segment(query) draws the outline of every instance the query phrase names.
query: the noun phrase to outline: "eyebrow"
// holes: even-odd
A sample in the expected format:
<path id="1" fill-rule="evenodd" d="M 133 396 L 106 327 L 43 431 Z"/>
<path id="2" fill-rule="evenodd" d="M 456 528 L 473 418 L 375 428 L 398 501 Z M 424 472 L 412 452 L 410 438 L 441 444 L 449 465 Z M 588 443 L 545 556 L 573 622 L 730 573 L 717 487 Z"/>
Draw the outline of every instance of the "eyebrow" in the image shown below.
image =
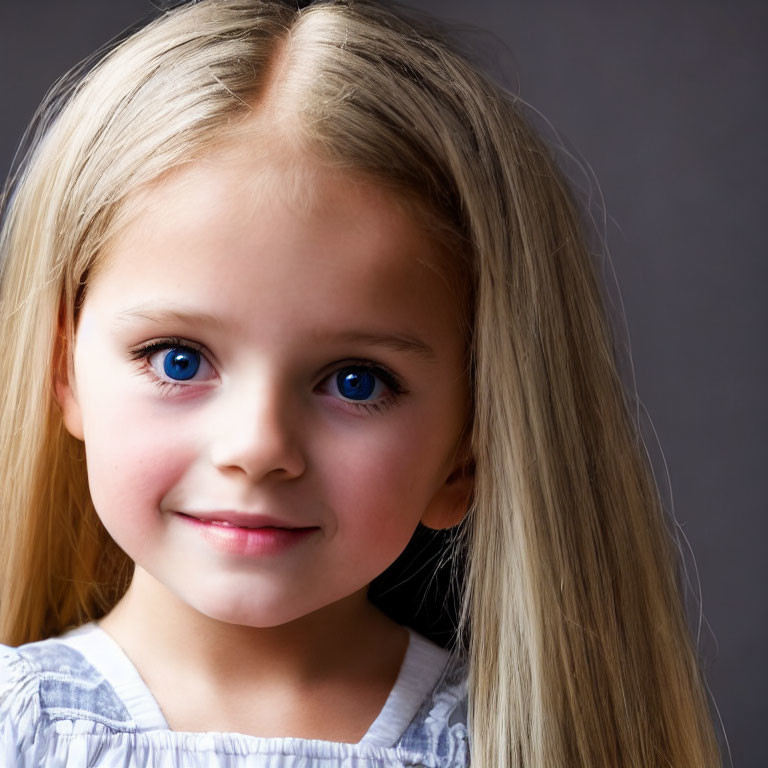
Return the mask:
<path id="1" fill-rule="evenodd" d="M 379 346 L 397 351 L 405 352 L 432 362 L 437 361 L 437 356 L 432 348 L 422 340 L 409 334 L 393 333 L 383 333 L 356 331 L 347 331 L 339 334 L 333 334 L 334 339 L 346 343 L 358 343 Z"/>
<path id="2" fill-rule="evenodd" d="M 319 331 L 315 334 L 319 342 L 326 339 L 342 343 L 357 343 L 381 347 L 409 354 L 431 362 L 437 361 L 437 356 L 433 348 L 421 339 L 412 334 L 353 330 L 349 330 L 338 333 Z M 161 325 L 170 322 L 180 322 L 186 324 L 197 325 L 201 324 L 223 329 L 227 326 L 218 316 L 203 312 L 191 312 L 181 308 L 159 308 L 148 305 L 140 305 L 121 312 L 117 315 L 117 322 L 122 323 L 138 318 Z"/>
<path id="3" fill-rule="evenodd" d="M 120 324 L 138 318 L 158 324 L 164 324 L 170 322 L 179 322 L 187 324 L 202 324 L 223 327 L 223 322 L 217 317 L 208 313 L 200 312 L 190 312 L 183 309 L 165 308 L 158 308 L 151 305 L 139 305 L 119 313 L 116 319 Z"/>

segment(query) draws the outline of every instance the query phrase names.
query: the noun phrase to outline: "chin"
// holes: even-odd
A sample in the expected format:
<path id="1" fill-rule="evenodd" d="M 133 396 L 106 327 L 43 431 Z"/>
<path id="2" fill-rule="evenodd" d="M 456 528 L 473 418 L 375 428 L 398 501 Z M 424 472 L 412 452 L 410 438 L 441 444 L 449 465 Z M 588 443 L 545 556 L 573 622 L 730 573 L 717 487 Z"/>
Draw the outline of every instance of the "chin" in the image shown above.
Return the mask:
<path id="1" fill-rule="evenodd" d="M 228 595 L 224 597 L 217 595 L 206 596 L 206 599 L 185 600 L 189 605 L 210 618 L 224 623 L 265 629 L 288 624 L 314 611 L 311 607 L 308 611 L 304 606 L 292 606 L 285 600 L 279 601 L 260 599 L 254 593 L 246 595 Z"/>

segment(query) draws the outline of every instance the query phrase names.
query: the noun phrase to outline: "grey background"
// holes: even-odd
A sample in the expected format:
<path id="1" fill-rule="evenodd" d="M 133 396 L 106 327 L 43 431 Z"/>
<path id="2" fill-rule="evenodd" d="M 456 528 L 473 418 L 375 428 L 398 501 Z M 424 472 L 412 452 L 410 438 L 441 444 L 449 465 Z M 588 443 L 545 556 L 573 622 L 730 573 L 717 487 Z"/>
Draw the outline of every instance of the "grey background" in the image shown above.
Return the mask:
<path id="1" fill-rule="evenodd" d="M 763 736 L 767 715 L 768 669 L 763 656 L 768 636 L 766 600 L 766 446 L 768 373 L 764 351 L 766 259 L 766 139 L 768 132 L 766 69 L 768 3 L 685 0 L 636 3 L 593 0 L 495 0 L 414 0 L 411 5 L 495 32 L 463 34 L 484 52 L 495 73 L 546 117 L 592 168 L 601 188 L 609 220 L 605 232 L 625 309 L 638 391 L 662 450 L 650 445 L 660 475 L 668 468 L 675 514 L 691 546 L 695 562 L 688 556 L 690 578 L 701 591 L 704 618 L 699 643 L 704 667 L 728 737 L 734 766 L 768 766 L 768 753 Z M 0 175 L 4 176 L 26 123 L 52 80 L 108 39 L 152 10 L 149 0 L 84 0 L 20 2 L 0 0 Z"/>

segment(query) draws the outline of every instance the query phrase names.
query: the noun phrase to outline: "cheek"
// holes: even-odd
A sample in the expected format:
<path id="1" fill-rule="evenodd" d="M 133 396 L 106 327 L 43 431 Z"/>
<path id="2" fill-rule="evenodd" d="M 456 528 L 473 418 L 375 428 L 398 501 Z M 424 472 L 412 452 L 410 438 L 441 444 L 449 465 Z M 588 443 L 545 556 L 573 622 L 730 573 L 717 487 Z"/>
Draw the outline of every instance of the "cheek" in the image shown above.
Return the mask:
<path id="1" fill-rule="evenodd" d="M 380 508 L 389 504 L 401 507 L 406 503 L 410 506 L 418 506 L 418 486 L 423 484 L 430 460 L 430 456 L 425 456 L 417 442 L 404 439 L 403 430 L 381 429 L 365 434 L 331 435 L 328 440 L 329 449 L 322 451 L 322 471 L 323 483 L 332 496 L 341 499 L 357 500 L 362 509 L 367 507 Z"/>
<path id="2" fill-rule="evenodd" d="M 177 480 L 183 472 L 182 455 L 165 452 L 151 452 L 140 446 L 133 447 L 129 439 L 124 442 L 110 437 L 103 443 L 86 440 L 86 454 L 88 477 L 92 498 L 98 512 L 114 507 L 124 508 L 149 503 L 157 508 L 163 495 Z"/>
<path id="3" fill-rule="evenodd" d="M 323 459 L 319 474 L 322 478 L 323 493 L 334 513 L 339 535 L 349 542 L 358 542 L 361 562 L 370 555 L 394 559 L 407 544 L 435 489 L 442 456 L 431 450 L 419 429 L 414 434 L 409 424 L 401 423 L 398 429 L 378 430 L 375 435 L 338 437 L 332 440 L 333 451 L 322 451 Z"/>
<path id="4" fill-rule="evenodd" d="M 109 516 L 129 513 L 135 519 L 141 516 L 142 510 L 157 511 L 163 496 L 178 480 L 194 458 L 194 442 L 189 435 L 161 422 L 154 418 L 150 407 L 125 398 L 102 403 L 103 407 L 90 409 L 84 420 L 84 436 L 89 484 L 93 502 L 97 512 L 104 521 Z"/>

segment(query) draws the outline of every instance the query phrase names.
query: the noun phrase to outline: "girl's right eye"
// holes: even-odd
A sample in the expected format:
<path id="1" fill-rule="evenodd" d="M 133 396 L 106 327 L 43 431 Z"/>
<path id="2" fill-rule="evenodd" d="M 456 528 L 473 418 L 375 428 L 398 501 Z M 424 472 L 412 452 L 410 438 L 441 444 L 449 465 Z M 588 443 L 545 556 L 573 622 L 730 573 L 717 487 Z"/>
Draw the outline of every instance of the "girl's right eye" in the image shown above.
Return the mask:
<path id="1" fill-rule="evenodd" d="M 174 381 L 185 381 L 193 378 L 199 369 L 202 357 L 200 353 L 196 350 L 180 347 L 181 348 L 174 347 L 163 353 L 157 353 L 149 358 L 151 364 L 155 369 L 159 361 L 154 358 L 162 358 L 162 369 L 164 374 Z"/>
<path id="2" fill-rule="evenodd" d="M 183 385 L 188 382 L 192 384 L 211 380 L 216 376 L 215 371 L 200 350 L 188 344 L 181 343 L 175 340 L 167 340 L 154 343 L 135 351 L 133 355 L 134 359 L 143 360 L 149 369 L 148 373 L 154 377 L 159 385 Z"/>
<path id="3" fill-rule="evenodd" d="M 190 347 L 180 346 L 175 346 L 154 352 L 147 357 L 148 363 L 160 379 L 173 382 L 201 381 L 209 380 L 214 377 L 213 369 L 199 350 Z"/>

